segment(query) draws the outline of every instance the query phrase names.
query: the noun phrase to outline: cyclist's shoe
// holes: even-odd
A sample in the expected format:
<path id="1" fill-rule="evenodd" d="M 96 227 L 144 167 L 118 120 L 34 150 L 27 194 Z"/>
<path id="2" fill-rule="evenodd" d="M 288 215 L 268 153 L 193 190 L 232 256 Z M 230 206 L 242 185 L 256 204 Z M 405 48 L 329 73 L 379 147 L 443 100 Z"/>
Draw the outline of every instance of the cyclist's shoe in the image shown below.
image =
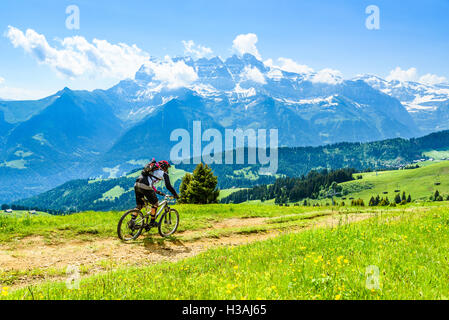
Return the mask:
<path id="1" fill-rule="evenodd" d="M 156 221 L 157 220 L 151 220 L 149 224 L 150 227 L 157 227 L 158 225 Z"/>
<path id="2" fill-rule="evenodd" d="M 152 221 L 144 226 L 146 231 L 148 232 L 153 227 L 158 227 L 158 225 L 155 220 L 152 220 Z"/>

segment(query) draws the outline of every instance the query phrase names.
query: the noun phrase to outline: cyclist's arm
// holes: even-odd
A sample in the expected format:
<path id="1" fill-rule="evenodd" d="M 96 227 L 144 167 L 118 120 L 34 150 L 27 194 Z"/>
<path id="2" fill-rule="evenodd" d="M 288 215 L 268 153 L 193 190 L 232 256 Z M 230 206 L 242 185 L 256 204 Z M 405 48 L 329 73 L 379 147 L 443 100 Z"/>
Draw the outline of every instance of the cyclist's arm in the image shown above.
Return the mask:
<path id="1" fill-rule="evenodd" d="M 167 173 L 164 173 L 164 177 L 165 185 L 168 191 L 176 198 L 178 198 L 178 195 L 174 188 L 172 187 L 169 176 Z"/>

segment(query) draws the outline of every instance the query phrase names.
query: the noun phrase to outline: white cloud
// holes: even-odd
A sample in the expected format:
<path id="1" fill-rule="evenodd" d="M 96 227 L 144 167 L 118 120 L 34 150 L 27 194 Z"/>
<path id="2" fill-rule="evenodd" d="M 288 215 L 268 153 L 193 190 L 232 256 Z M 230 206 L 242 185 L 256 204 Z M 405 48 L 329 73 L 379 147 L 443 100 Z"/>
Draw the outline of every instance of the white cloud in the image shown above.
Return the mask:
<path id="1" fill-rule="evenodd" d="M 4 81 L 4 78 L 0 77 L 0 84 L 4 83 L 5 79 Z"/>
<path id="2" fill-rule="evenodd" d="M 256 34 L 252 33 L 247 33 L 249 34 L 241 34 L 236 37 L 233 41 L 233 48 L 238 54 L 242 55 L 246 53 L 252 54 L 254 56 L 258 59 L 261 60 L 261 56 L 257 49 L 256 44 L 258 42 L 258 38 Z"/>
<path id="3" fill-rule="evenodd" d="M 432 74 L 428 73 L 430 74 L 425 74 L 425 75 L 420 77 L 419 81 L 425 84 L 429 85 L 433 85 L 447 82 L 447 78 L 446 78 L 443 76 L 438 76 L 434 74 Z"/>
<path id="4" fill-rule="evenodd" d="M 260 70 L 255 67 L 252 67 L 246 66 L 241 75 L 241 76 L 243 79 L 253 81 L 262 84 L 266 84 L 265 76 L 264 76 Z"/>
<path id="5" fill-rule="evenodd" d="M 272 59 L 268 59 L 263 63 L 268 66 L 273 68 L 277 68 L 284 71 L 289 72 L 301 74 L 306 73 L 311 73 L 315 71 L 310 67 L 309 66 L 300 64 L 291 59 L 287 58 L 282 58 L 282 57 L 277 59 L 277 64 L 275 65 Z"/>
<path id="6" fill-rule="evenodd" d="M 417 68 L 410 68 L 407 70 L 403 70 L 399 67 L 394 68 L 396 69 L 390 71 L 390 73 L 386 78 L 387 81 L 391 81 L 395 80 L 402 81 L 416 81 L 418 78 Z"/>
<path id="7" fill-rule="evenodd" d="M 104 40 L 95 39 L 91 42 L 87 41 L 84 37 L 78 36 L 64 38 L 59 44 L 59 48 L 54 47 L 49 44 L 45 36 L 31 29 L 27 29 L 25 33 L 15 27 L 9 26 L 6 35 L 14 46 L 23 48 L 26 52 L 36 59 L 39 63 L 49 65 L 61 75 L 66 76 L 73 79 L 82 76 L 100 77 L 121 79 L 132 77 L 139 68 L 148 58 L 148 54 L 140 49 L 135 45 L 130 46 L 124 43 L 112 44 Z"/>
<path id="8" fill-rule="evenodd" d="M 183 40 L 182 42 L 184 46 L 184 51 L 185 55 L 193 56 L 196 60 L 197 59 L 203 58 L 209 56 L 213 53 L 212 49 L 209 48 L 201 45 L 196 45 L 193 40 L 185 41 Z"/>
<path id="9" fill-rule="evenodd" d="M 169 88 L 172 89 L 187 86 L 194 82 L 198 79 L 198 75 L 192 67 L 185 64 L 185 62 L 181 60 L 174 62 L 170 57 L 166 56 L 163 61 L 158 62 L 152 61 L 148 61 L 144 64 L 145 72 L 153 76 L 153 79 L 161 82 Z"/>
<path id="10" fill-rule="evenodd" d="M 310 80 L 315 83 L 319 83 L 336 84 L 340 83 L 344 80 L 342 78 L 342 74 L 340 71 L 328 68 L 326 68 L 322 70 L 311 76 Z"/>
<path id="11" fill-rule="evenodd" d="M 433 74 L 428 73 L 420 77 L 417 69 L 413 67 L 406 70 L 401 69 L 400 67 L 396 67 L 395 69 L 391 70 L 389 75 L 386 78 L 387 81 L 391 81 L 395 80 L 405 82 L 407 81 L 425 83 L 423 84 L 432 85 L 447 82 L 447 80 L 444 76 L 440 76 Z"/>

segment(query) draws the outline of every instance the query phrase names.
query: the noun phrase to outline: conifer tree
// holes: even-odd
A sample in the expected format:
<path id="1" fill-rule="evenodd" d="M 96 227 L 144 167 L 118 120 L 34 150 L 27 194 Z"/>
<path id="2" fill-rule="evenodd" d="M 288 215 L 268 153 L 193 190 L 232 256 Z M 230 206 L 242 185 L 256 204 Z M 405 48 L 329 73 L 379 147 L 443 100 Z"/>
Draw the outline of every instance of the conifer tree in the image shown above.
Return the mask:
<path id="1" fill-rule="evenodd" d="M 190 173 L 186 173 L 182 179 L 182 181 L 180 187 L 180 196 L 179 203 L 189 203 L 189 187 L 192 180 L 192 176 Z"/>
<path id="2" fill-rule="evenodd" d="M 190 178 L 186 175 L 183 180 L 181 187 L 181 198 L 184 203 L 203 204 L 216 203 L 218 202 L 219 191 L 217 188 L 217 177 L 213 175 L 212 169 L 206 165 L 198 164 Z"/>

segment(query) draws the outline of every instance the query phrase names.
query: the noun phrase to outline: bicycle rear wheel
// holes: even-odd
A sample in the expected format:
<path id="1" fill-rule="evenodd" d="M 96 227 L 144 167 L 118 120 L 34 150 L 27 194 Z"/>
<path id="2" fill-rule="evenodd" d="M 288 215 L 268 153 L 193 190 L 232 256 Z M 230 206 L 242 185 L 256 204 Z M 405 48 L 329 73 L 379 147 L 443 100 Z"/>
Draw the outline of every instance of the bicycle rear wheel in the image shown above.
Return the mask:
<path id="1" fill-rule="evenodd" d="M 142 232 L 144 227 L 144 217 L 141 211 L 136 209 L 134 209 L 125 213 L 121 218 L 118 224 L 117 229 L 117 233 L 119 238 L 123 241 L 129 241 L 134 240 L 138 238 Z M 137 212 L 136 220 L 132 219 L 133 213 L 135 216 Z"/>
<path id="2" fill-rule="evenodd" d="M 173 209 L 170 209 L 170 210 L 163 213 L 159 222 L 159 226 L 158 228 L 159 234 L 163 237 L 167 237 L 175 233 L 179 225 L 179 215 L 177 211 Z"/>

